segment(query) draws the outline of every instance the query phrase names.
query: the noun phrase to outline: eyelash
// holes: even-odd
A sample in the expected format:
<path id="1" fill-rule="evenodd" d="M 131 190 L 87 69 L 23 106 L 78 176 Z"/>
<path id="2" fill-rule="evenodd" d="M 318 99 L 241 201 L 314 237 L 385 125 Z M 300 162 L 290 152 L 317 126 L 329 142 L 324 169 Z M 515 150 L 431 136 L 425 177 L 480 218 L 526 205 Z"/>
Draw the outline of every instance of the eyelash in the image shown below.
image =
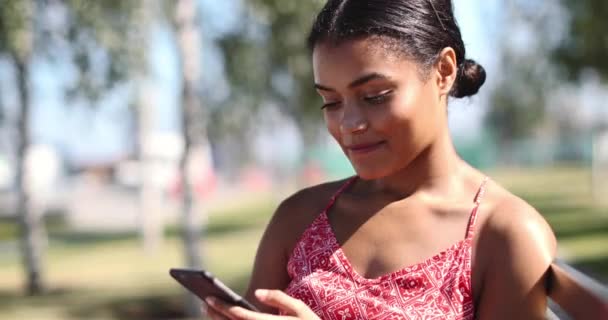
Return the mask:
<path id="1" fill-rule="evenodd" d="M 392 90 L 390 90 L 382 93 L 378 95 L 370 97 L 365 97 L 364 100 L 368 103 L 374 105 L 378 105 L 384 103 L 389 100 L 391 93 L 392 95 Z"/>
<path id="2" fill-rule="evenodd" d="M 334 107 L 338 105 L 341 102 L 333 102 L 331 103 L 327 103 L 322 105 L 321 108 L 322 110 L 328 108 Z"/>
<path id="3" fill-rule="evenodd" d="M 363 99 L 368 103 L 372 105 L 379 105 L 386 102 L 390 97 L 393 92 L 394 91 L 390 90 L 382 93 L 378 95 L 369 97 L 364 97 Z M 339 102 L 332 102 L 321 105 L 321 109 L 324 109 L 333 107 L 337 106 L 341 103 Z"/>

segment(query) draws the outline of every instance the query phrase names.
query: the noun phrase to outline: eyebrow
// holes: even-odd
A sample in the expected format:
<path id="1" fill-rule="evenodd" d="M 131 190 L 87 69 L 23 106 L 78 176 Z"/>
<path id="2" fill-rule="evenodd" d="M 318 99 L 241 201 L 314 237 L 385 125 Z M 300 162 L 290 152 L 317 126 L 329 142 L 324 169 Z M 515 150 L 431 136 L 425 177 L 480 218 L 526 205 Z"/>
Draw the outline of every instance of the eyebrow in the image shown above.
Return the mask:
<path id="1" fill-rule="evenodd" d="M 379 73 L 374 72 L 363 76 L 355 80 L 348 85 L 348 88 L 354 88 L 362 85 L 370 81 L 375 80 L 390 80 L 390 77 L 387 76 Z M 335 91 L 335 89 L 321 85 L 322 84 L 315 83 L 314 87 L 319 90 L 326 91 Z"/>

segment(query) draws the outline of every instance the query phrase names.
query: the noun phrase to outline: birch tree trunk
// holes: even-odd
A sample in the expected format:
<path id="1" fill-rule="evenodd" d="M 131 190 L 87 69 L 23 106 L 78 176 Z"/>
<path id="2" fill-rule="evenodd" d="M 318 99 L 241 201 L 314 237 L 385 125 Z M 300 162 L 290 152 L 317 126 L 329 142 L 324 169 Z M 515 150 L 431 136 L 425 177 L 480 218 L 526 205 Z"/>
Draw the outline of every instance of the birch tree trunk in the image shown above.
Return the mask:
<path id="1" fill-rule="evenodd" d="M 42 293 L 44 289 L 42 278 L 43 271 L 42 264 L 42 257 L 45 240 L 43 226 L 39 212 L 33 210 L 28 192 L 26 180 L 26 169 L 36 169 L 34 168 L 26 168 L 26 154 L 30 144 L 29 127 L 30 99 L 28 83 L 29 65 L 29 53 L 28 54 L 14 55 L 13 58 L 16 66 L 20 108 L 17 116 L 17 135 L 16 170 L 17 211 L 19 223 L 20 244 L 23 264 L 26 278 L 26 291 L 28 295 L 36 295 Z"/>
<path id="2" fill-rule="evenodd" d="M 182 79 L 182 93 L 181 97 L 182 113 L 182 126 L 184 145 L 183 154 L 180 162 L 182 206 L 181 225 L 181 233 L 183 241 L 187 266 L 193 268 L 201 268 L 203 264 L 200 243 L 203 217 L 199 207 L 195 206 L 192 190 L 192 176 L 189 169 L 194 164 L 190 162 L 193 149 L 207 143 L 205 119 L 199 93 L 197 88 L 200 83 L 201 37 L 197 13 L 198 7 L 195 0 L 180 0 L 176 3 L 175 12 L 175 30 L 179 55 Z M 200 302 L 192 295 L 188 294 L 187 303 L 187 313 L 191 316 L 200 316 Z"/>
<path id="3" fill-rule="evenodd" d="M 156 252 L 163 243 L 164 226 L 161 213 L 162 201 L 162 187 L 157 179 L 158 170 L 158 155 L 154 153 L 153 142 L 151 138 L 156 122 L 153 87 L 147 77 L 148 73 L 149 63 L 144 57 L 145 62 L 139 66 L 137 74 L 137 104 L 134 109 L 137 132 L 137 145 L 138 159 L 140 164 L 139 221 L 140 232 L 144 251 L 149 254 Z M 143 0 L 138 17 L 141 32 L 146 34 L 142 37 L 144 47 L 149 48 L 150 29 L 156 13 L 156 0 Z"/>
<path id="4" fill-rule="evenodd" d="M 592 190 L 593 196 L 596 202 L 603 205 L 608 204 L 608 199 L 606 199 L 606 195 L 608 195 L 608 124 L 603 126 L 599 124 L 593 136 L 592 170 L 591 169 L 592 177 Z"/>
<path id="5" fill-rule="evenodd" d="M 45 289 L 42 278 L 43 272 L 42 256 L 45 243 L 44 229 L 41 220 L 40 212 L 34 210 L 28 188 L 26 170 L 36 170 L 26 166 L 26 158 L 30 143 L 30 133 L 29 120 L 31 107 L 30 102 L 29 68 L 34 45 L 34 31 L 36 18 L 35 9 L 38 5 L 38 1 L 18 2 L 19 12 L 13 13 L 21 15 L 22 23 L 20 30 L 13 30 L 15 34 L 14 41 L 10 46 L 10 54 L 16 68 L 17 85 L 19 100 L 17 119 L 16 156 L 16 168 L 15 187 L 17 194 L 17 204 L 16 209 L 19 225 L 19 240 L 26 283 L 26 294 L 35 295 L 42 293 Z"/>

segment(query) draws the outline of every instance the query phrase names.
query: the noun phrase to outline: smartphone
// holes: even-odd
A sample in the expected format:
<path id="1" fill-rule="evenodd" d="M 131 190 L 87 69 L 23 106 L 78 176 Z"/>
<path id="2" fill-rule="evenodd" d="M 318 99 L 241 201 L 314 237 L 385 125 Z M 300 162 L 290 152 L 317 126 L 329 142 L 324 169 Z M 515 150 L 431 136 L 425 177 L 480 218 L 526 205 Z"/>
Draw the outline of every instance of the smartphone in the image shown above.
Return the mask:
<path id="1" fill-rule="evenodd" d="M 204 301 L 207 297 L 212 296 L 222 300 L 227 303 L 245 308 L 246 309 L 259 312 L 257 308 L 249 302 L 229 288 L 209 272 L 204 270 L 172 268 L 169 273 L 174 279 L 191 292 Z"/>

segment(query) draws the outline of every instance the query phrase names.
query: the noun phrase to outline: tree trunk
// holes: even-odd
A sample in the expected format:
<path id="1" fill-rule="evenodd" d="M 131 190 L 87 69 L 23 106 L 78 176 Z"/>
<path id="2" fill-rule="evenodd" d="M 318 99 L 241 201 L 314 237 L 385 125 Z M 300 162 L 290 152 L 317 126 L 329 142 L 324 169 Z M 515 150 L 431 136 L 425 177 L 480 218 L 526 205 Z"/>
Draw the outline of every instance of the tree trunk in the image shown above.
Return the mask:
<path id="1" fill-rule="evenodd" d="M 199 26 L 197 22 L 197 6 L 195 0 L 180 0 L 176 3 L 175 22 L 177 44 L 179 53 L 182 81 L 182 95 L 181 99 L 182 111 L 182 128 L 184 143 L 184 149 L 180 163 L 182 206 L 181 229 L 185 252 L 187 266 L 193 268 L 201 268 L 203 264 L 200 243 L 202 228 L 200 212 L 198 217 L 195 211 L 190 170 L 192 150 L 202 144 L 206 143 L 205 118 L 197 88 L 200 82 L 201 38 Z M 192 295 L 188 294 L 186 310 L 189 316 L 200 317 L 200 302 Z"/>
<path id="2" fill-rule="evenodd" d="M 24 269 L 26 274 L 26 290 L 28 295 L 36 295 L 42 293 L 44 289 L 42 278 L 42 255 L 44 243 L 43 230 L 43 225 L 41 221 L 41 217 L 34 211 L 31 205 L 26 183 L 26 153 L 30 145 L 29 128 L 29 122 L 30 100 L 28 82 L 28 69 L 27 58 L 21 57 L 14 55 L 13 57 L 16 65 L 20 107 L 17 122 L 18 137 L 16 157 L 16 173 L 17 211 L 19 221 L 20 239 L 20 243 Z"/>
<path id="3" fill-rule="evenodd" d="M 604 126 L 598 126 L 593 136 L 593 144 L 592 165 L 591 174 L 592 178 L 591 187 L 594 199 L 598 203 L 604 205 L 608 204 L 606 197 L 608 193 L 608 124 Z"/>
<path id="4" fill-rule="evenodd" d="M 157 179 L 159 155 L 154 153 L 151 138 L 156 120 L 155 113 L 155 106 L 153 100 L 154 90 L 147 78 L 147 73 L 149 64 L 146 59 L 138 73 L 137 89 L 137 103 L 134 109 L 136 133 L 136 150 L 138 158 L 140 171 L 139 214 L 139 225 L 144 251 L 149 254 L 153 254 L 161 247 L 163 240 L 164 226 L 161 213 L 162 203 L 162 187 Z M 152 0 L 143 0 L 139 16 L 139 22 L 144 33 L 150 30 L 151 23 L 156 13 L 156 2 Z M 146 34 L 143 38 L 143 45 L 148 47 L 150 34 Z"/>
<path id="5" fill-rule="evenodd" d="M 0 87 L 0 125 L 1 127 L 3 120 L 4 122 L 5 113 L 3 99 L 2 90 Z"/>
<path id="6" fill-rule="evenodd" d="M 150 94 L 150 85 L 140 85 L 140 97 L 138 106 L 140 153 L 139 157 L 140 169 L 140 208 L 139 219 L 140 229 L 144 251 L 149 254 L 156 253 L 163 243 L 163 231 L 164 233 L 162 214 L 162 187 L 157 178 L 159 156 L 153 152 L 150 147 L 153 142 L 150 140 L 153 129 L 154 117 L 154 106 L 150 100 L 146 95 Z"/>

